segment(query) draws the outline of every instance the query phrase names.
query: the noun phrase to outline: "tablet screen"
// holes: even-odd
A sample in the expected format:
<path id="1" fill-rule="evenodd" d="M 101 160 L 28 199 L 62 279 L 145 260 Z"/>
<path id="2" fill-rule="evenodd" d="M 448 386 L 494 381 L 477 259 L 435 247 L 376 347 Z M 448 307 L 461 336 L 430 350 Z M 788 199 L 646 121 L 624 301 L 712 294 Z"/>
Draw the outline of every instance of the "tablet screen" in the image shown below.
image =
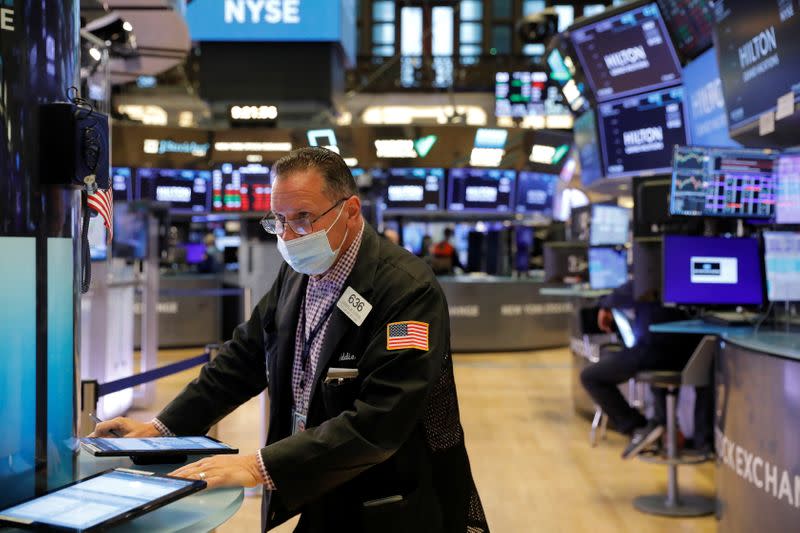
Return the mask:
<path id="1" fill-rule="evenodd" d="M 88 443 L 105 452 L 142 452 L 147 453 L 170 452 L 184 452 L 188 450 L 230 450 L 229 446 L 225 444 L 203 436 L 201 437 L 167 437 L 145 438 L 99 438 L 83 439 Z"/>
<path id="2" fill-rule="evenodd" d="M 194 481 L 169 478 L 121 470 L 114 470 L 0 512 L 0 519 L 9 519 L 34 522 L 75 529 L 86 529 L 97 525 L 191 486 Z"/>

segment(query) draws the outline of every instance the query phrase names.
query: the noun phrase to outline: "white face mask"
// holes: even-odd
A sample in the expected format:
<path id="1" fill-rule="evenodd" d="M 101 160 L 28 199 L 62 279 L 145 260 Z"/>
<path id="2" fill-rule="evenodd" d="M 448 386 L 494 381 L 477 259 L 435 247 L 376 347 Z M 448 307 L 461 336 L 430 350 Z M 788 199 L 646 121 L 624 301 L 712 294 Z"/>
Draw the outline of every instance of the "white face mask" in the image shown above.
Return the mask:
<path id="1" fill-rule="evenodd" d="M 327 235 L 331 228 L 336 224 L 344 209 L 344 204 L 335 220 L 327 229 L 318 231 L 289 241 L 284 241 L 282 237 L 278 237 L 278 249 L 285 261 L 296 271 L 302 274 L 313 275 L 318 275 L 328 271 L 335 262 L 343 244 L 347 237 L 347 231 L 338 250 L 332 250 Z"/>

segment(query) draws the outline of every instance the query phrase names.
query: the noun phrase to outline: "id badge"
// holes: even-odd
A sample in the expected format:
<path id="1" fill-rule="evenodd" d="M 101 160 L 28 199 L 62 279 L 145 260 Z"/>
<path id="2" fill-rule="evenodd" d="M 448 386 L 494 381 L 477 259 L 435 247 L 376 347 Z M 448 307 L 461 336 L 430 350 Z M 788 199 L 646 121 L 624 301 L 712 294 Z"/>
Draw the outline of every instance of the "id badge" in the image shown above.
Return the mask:
<path id="1" fill-rule="evenodd" d="M 305 431 L 306 425 L 306 421 L 307 417 L 293 410 L 292 413 L 292 435 Z"/>

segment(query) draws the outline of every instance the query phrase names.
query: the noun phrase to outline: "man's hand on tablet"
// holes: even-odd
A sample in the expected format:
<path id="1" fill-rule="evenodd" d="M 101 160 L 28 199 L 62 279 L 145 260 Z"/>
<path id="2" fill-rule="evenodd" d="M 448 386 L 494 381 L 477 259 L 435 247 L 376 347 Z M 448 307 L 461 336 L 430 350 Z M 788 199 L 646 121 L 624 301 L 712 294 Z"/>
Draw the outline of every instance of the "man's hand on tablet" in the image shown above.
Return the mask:
<path id="1" fill-rule="evenodd" d="M 101 437 L 107 438 L 120 437 L 138 438 L 151 437 L 159 437 L 162 435 L 152 422 L 145 423 L 136 421 L 123 417 L 118 417 L 104 422 L 97 423 L 94 432 L 89 435 L 90 438 Z"/>

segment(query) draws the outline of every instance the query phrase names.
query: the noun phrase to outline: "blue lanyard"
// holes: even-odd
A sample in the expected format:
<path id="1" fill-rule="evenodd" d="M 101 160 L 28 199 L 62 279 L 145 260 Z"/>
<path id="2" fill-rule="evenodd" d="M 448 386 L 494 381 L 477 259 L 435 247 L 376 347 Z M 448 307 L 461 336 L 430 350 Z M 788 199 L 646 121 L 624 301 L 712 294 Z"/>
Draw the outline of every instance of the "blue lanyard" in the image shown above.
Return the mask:
<path id="1" fill-rule="evenodd" d="M 301 363 L 302 375 L 300 385 L 302 396 L 304 396 L 308 371 L 308 364 L 310 357 L 310 351 L 315 339 L 323 328 L 335 308 L 336 300 L 328 307 L 315 327 L 313 328 L 308 336 L 306 334 L 306 320 L 307 316 L 306 309 L 306 299 L 304 294 L 302 305 L 302 315 L 301 319 L 302 325 L 301 350 Z"/>

